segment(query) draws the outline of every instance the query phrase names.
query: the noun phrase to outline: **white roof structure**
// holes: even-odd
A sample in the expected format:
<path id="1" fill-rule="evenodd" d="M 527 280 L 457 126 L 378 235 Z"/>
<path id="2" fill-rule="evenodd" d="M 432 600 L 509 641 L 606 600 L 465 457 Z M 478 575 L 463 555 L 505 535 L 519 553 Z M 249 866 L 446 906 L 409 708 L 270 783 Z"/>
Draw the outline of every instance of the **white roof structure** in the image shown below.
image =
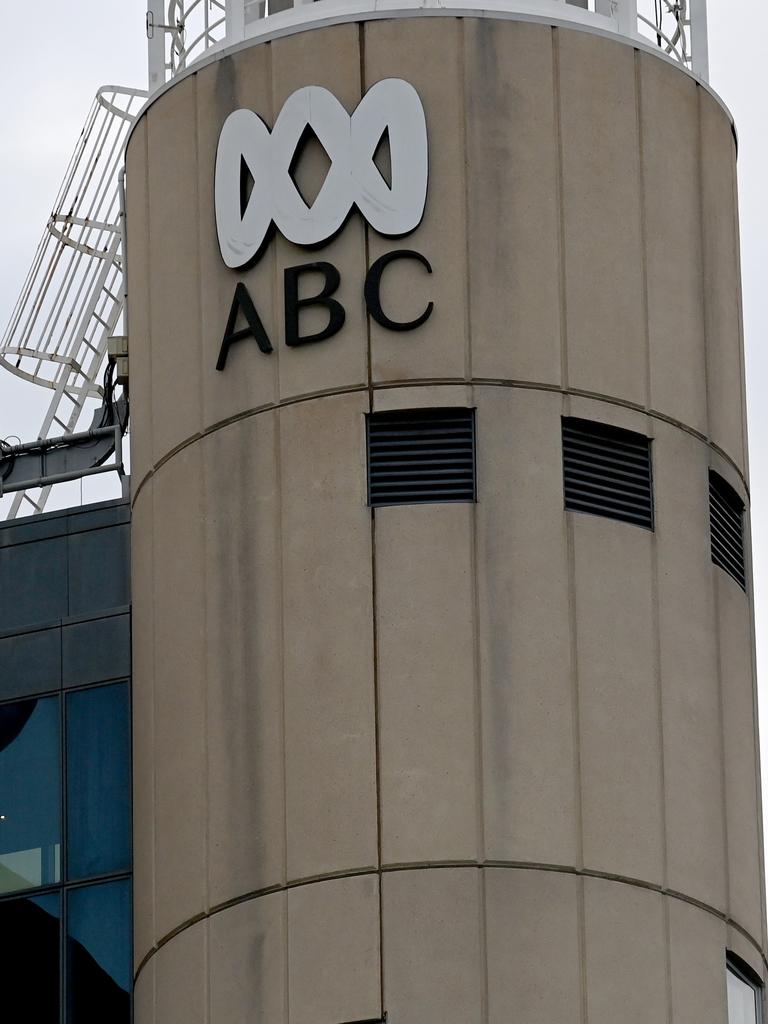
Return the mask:
<path id="1" fill-rule="evenodd" d="M 706 0 L 314 0 L 148 0 L 147 31 L 149 42 L 149 88 L 150 94 L 211 50 L 229 47 L 248 39 L 279 37 L 311 24 L 331 24 L 352 20 L 399 16 L 454 14 L 504 16 L 541 20 L 573 22 L 598 31 L 619 34 L 658 49 L 706 81 L 708 76 Z"/>

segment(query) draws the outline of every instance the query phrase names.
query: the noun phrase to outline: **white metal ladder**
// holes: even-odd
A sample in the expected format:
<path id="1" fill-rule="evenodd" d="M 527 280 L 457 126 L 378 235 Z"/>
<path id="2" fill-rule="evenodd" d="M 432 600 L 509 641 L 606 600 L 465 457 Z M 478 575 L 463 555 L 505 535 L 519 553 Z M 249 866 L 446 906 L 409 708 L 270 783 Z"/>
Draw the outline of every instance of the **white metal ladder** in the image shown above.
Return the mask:
<path id="1" fill-rule="evenodd" d="M 108 85 L 98 91 L 72 157 L 32 265 L 0 345 L 0 365 L 22 378 L 52 390 L 52 397 L 38 436 L 42 440 L 76 431 L 103 396 L 100 381 L 106 359 L 107 341 L 119 323 L 123 307 L 122 232 L 119 195 L 119 176 L 129 129 L 147 95 L 146 91 Z M 46 485 L 37 492 L 19 491 L 14 496 L 7 518 L 15 518 L 22 510 L 42 512 L 52 489 Z"/>

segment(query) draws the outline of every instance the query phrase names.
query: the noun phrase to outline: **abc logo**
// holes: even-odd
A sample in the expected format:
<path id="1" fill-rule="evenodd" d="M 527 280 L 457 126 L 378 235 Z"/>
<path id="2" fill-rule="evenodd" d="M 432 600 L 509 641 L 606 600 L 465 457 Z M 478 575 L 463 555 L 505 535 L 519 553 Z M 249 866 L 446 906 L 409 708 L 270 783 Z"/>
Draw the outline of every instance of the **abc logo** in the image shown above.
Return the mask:
<path id="1" fill-rule="evenodd" d="M 223 261 L 234 270 L 250 264 L 260 252 L 272 222 L 287 240 L 299 245 L 315 245 L 329 239 L 339 230 L 354 206 L 379 234 L 399 237 L 415 229 L 423 216 L 428 182 L 428 149 L 426 123 L 422 102 L 413 86 L 400 79 L 384 79 L 370 88 L 351 116 L 328 89 L 312 85 L 290 94 L 270 131 L 258 115 L 247 109 L 238 109 L 228 117 L 221 132 L 216 159 L 215 204 L 218 239 Z M 307 205 L 289 173 L 294 156 L 307 127 L 315 133 L 331 160 L 329 172 L 311 207 Z M 383 178 L 372 158 L 384 133 L 388 133 L 391 157 L 391 185 Z M 253 189 L 243 209 L 240 184 L 244 164 L 253 179 Z"/>

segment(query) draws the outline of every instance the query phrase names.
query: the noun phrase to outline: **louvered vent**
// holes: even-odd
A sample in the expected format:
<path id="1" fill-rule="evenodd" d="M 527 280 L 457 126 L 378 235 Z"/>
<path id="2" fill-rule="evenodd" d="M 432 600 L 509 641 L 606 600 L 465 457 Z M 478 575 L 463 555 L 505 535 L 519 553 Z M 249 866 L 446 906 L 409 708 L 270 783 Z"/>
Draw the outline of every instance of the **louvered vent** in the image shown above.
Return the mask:
<path id="1" fill-rule="evenodd" d="M 582 419 L 564 418 L 562 425 L 565 506 L 569 510 L 590 513 L 635 524 L 652 530 L 654 526 L 650 440 L 641 434 Z"/>
<path id="2" fill-rule="evenodd" d="M 743 520 L 744 504 L 736 492 L 724 479 L 714 472 L 709 473 L 711 555 L 712 561 L 726 572 L 746 591 L 743 538 Z"/>
<path id="3" fill-rule="evenodd" d="M 471 502 L 475 500 L 475 410 L 463 408 L 426 408 L 372 413 L 367 419 L 368 463 L 368 504 L 375 507 L 391 505 L 448 502 Z"/>

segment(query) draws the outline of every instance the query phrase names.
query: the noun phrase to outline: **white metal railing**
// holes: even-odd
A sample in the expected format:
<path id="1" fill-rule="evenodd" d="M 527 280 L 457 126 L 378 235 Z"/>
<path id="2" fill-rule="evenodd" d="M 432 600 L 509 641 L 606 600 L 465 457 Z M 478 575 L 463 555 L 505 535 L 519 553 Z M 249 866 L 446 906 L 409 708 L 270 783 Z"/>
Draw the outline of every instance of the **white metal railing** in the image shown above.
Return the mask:
<path id="1" fill-rule="evenodd" d="M 150 93 L 179 72 L 212 47 L 225 40 L 228 14 L 228 8 L 232 6 L 227 0 L 149 0 L 146 17 L 146 29 L 149 47 L 149 89 Z M 246 0 L 240 0 L 241 7 Z"/>
<path id="2" fill-rule="evenodd" d="M 0 344 L 0 367 L 51 391 L 51 400 L 38 435 L 41 440 L 74 432 L 90 416 L 105 394 L 100 382 L 106 361 L 108 337 L 115 331 L 123 310 L 122 228 L 118 177 L 128 132 L 147 96 L 145 91 L 109 85 L 99 90 L 75 149 L 31 267 Z M 17 516 L 23 506 L 41 512 L 51 490 L 47 486 L 36 496 L 20 491 L 15 496 L 8 517 Z"/>
<path id="3" fill-rule="evenodd" d="M 656 45 L 669 56 L 683 64 L 706 80 L 708 76 L 708 52 L 706 0 L 636 0 L 636 31 L 638 35 Z"/>
<path id="4" fill-rule="evenodd" d="M 149 47 L 149 88 L 150 94 L 211 49 L 231 45 L 267 32 L 321 19 L 342 18 L 354 13 L 382 16 L 401 9 L 483 10 L 537 15 L 572 21 L 640 40 L 654 46 L 705 80 L 708 76 L 708 56 L 706 0 L 383 0 L 250 0 L 147 0 L 147 32 Z"/>

